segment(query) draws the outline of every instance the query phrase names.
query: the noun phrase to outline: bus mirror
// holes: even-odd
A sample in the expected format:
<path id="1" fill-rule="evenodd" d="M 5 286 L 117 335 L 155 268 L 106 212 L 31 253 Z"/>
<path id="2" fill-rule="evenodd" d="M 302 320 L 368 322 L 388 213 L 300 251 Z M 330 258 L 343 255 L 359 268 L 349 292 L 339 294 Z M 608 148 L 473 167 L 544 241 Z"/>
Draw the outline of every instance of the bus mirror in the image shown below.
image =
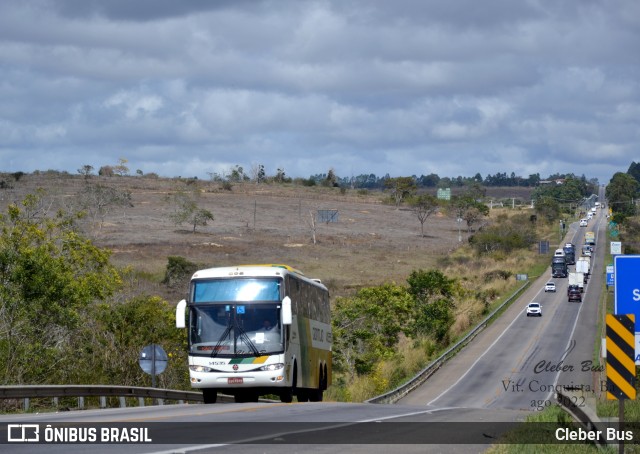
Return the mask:
<path id="1" fill-rule="evenodd" d="M 177 304 L 176 309 L 176 328 L 185 328 L 185 318 L 186 300 L 183 299 Z"/>
<path id="2" fill-rule="evenodd" d="M 283 299 L 282 304 L 281 315 L 282 321 L 282 325 L 291 325 L 292 323 L 292 318 L 291 299 L 287 296 Z"/>

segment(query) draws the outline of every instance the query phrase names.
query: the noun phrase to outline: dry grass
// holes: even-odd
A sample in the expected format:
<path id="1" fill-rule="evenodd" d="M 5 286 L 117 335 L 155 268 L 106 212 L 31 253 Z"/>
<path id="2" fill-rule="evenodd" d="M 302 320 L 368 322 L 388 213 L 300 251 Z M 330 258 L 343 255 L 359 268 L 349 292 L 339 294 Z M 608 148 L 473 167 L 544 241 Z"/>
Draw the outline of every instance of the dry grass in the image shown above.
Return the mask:
<path id="1" fill-rule="evenodd" d="M 113 263 L 122 266 L 130 266 L 144 275 L 159 278 L 164 274 L 168 256 L 177 255 L 206 267 L 253 263 L 285 263 L 327 283 L 334 297 L 348 294 L 360 288 L 391 281 L 402 283 L 413 269 L 431 269 L 459 245 L 456 221 L 443 215 L 431 216 L 425 225 L 425 237 L 420 237 L 420 223 L 412 212 L 382 203 L 383 193 L 375 192 L 364 195 L 354 190 L 343 192 L 336 188 L 308 188 L 299 186 L 275 185 L 235 184 L 231 191 L 223 190 L 218 183 L 202 182 L 187 184 L 178 180 L 134 177 L 91 178 L 87 183 L 79 176 L 45 175 L 25 175 L 12 189 L 0 191 L 0 207 L 3 211 L 7 204 L 16 201 L 42 186 L 54 206 L 71 207 L 86 184 L 103 184 L 131 192 L 133 207 L 114 210 L 106 216 L 102 225 L 87 223 L 87 232 L 97 245 L 111 249 Z M 215 220 L 193 233 L 190 226 L 173 224 L 169 217 L 174 208 L 166 201 L 167 195 L 178 189 L 195 190 L 199 195 L 198 205 L 214 213 Z M 323 209 L 338 209 L 338 222 L 316 224 L 316 244 L 312 243 L 311 214 Z M 164 291 L 163 296 L 171 300 L 182 296 Z"/>

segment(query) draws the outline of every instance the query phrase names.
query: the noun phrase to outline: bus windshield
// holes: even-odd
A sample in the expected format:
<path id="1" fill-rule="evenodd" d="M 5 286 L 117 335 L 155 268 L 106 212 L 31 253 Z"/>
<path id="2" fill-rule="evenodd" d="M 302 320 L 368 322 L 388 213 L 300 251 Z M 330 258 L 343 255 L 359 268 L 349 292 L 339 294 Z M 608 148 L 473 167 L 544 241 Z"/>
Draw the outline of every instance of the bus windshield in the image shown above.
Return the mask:
<path id="1" fill-rule="evenodd" d="M 211 304 L 200 306 L 195 305 L 191 307 L 189 344 L 191 354 L 196 354 L 210 356 L 259 356 L 283 352 L 282 331 L 280 320 L 281 302 L 276 303 L 244 304 Z"/>
<path id="2" fill-rule="evenodd" d="M 234 278 L 232 279 L 200 280 L 194 281 L 192 300 L 195 303 L 220 302 L 238 302 L 261 301 L 281 301 L 280 288 L 280 284 L 281 280 L 276 278 Z"/>

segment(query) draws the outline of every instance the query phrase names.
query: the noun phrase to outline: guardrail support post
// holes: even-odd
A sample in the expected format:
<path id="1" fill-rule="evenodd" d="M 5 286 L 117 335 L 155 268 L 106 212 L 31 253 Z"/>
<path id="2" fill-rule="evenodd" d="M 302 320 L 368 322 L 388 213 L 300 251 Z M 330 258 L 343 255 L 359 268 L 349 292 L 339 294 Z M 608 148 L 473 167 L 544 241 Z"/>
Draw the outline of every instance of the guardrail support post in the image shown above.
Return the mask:
<path id="1" fill-rule="evenodd" d="M 124 396 L 120 396 L 122 397 L 119 397 L 120 407 L 121 408 L 126 408 L 126 400 Z"/>
<path id="2" fill-rule="evenodd" d="M 104 409 L 105 408 L 107 407 L 106 402 L 106 397 L 104 396 L 100 396 L 99 401 L 100 399 L 100 408 Z"/>
<path id="3" fill-rule="evenodd" d="M 140 407 L 144 407 L 145 405 L 145 401 L 143 397 L 139 397 L 138 399 L 139 405 Z"/>
<path id="4" fill-rule="evenodd" d="M 56 409 L 59 405 L 59 399 L 58 397 L 54 397 L 53 400 L 53 404 L 55 408 L 56 406 Z"/>
<path id="5" fill-rule="evenodd" d="M 158 398 L 157 401 L 157 405 L 163 406 L 164 404 L 164 399 L 160 398 Z"/>
<path id="6" fill-rule="evenodd" d="M 84 409 L 84 398 L 85 397 L 81 396 L 79 397 L 78 398 L 78 408 L 80 409 Z"/>
<path id="7" fill-rule="evenodd" d="M 30 399 L 28 398 L 24 398 L 24 410 L 25 412 L 29 410 L 30 403 Z"/>

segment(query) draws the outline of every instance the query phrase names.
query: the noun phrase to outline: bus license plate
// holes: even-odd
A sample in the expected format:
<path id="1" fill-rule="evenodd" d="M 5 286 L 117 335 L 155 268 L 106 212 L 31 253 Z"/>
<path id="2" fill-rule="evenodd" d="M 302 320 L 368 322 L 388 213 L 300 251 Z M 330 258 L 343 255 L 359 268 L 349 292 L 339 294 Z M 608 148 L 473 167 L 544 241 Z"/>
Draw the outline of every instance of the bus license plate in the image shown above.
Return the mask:
<path id="1" fill-rule="evenodd" d="M 228 384 L 243 384 L 243 378 L 241 377 L 231 377 L 233 378 L 228 378 Z"/>

